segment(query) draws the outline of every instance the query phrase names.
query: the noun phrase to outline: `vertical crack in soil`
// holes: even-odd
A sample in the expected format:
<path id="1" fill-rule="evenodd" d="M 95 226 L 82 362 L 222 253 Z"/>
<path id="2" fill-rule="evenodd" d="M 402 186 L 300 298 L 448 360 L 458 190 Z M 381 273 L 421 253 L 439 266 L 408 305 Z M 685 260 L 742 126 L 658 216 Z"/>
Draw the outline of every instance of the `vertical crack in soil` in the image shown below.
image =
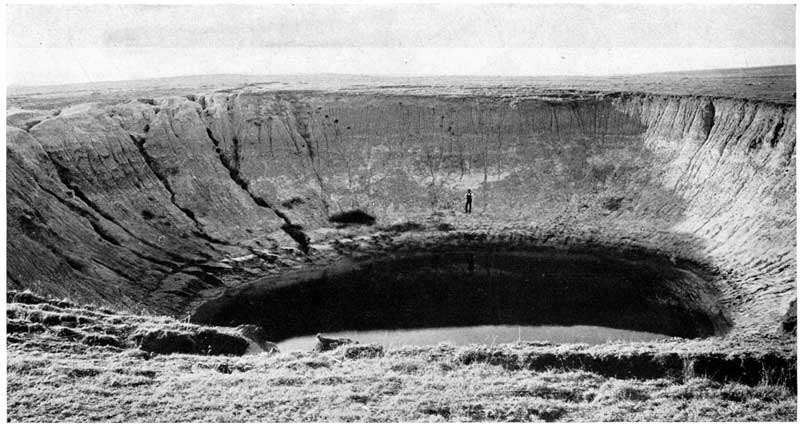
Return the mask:
<path id="1" fill-rule="evenodd" d="M 33 179 L 41 189 L 55 198 L 71 210 L 88 221 L 90 225 L 101 238 L 114 245 L 124 248 L 133 254 L 143 259 L 171 269 L 175 268 L 176 264 L 152 257 L 121 245 L 119 241 L 107 232 L 100 224 L 95 214 L 106 220 L 137 241 L 166 255 L 176 262 L 183 263 L 185 259 L 172 253 L 149 241 L 138 236 L 116 220 L 113 216 L 106 213 L 85 194 L 73 180 L 70 170 L 59 163 L 49 153 L 45 151 L 49 160 L 54 166 L 60 182 L 67 188 L 84 204 L 92 211 L 86 210 L 78 205 L 63 199 L 59 195 L 44 187 L 38 180 Z"/>
<path id="2" fill-rule="evenodd" d="M 222 245 L 232 246 L 236 245 L 227 241 L 216 238 L 206 233 L 201 224 L 197 219 L 195 215 L 190 209 L 180 206 L 175 199 L 176 195 L 169 182 L 168 179 L 155 160 L 147 151 L 145 147 L 146 138 L 135 134 L 129 133 L 130 138 L 137 148 L 148 166 L 170 195 L 170 200 L 172 204 L 182 212 L 188 218 L 194 223 L 196 230 L 191 233 L 210 242 Z"/>
<path id="3" fill-rule="evenodd" d="M 303 252 L 308 253 L 310 240 L 303 230 L 302 226 L 292 223 L 288 216 L 261 197 L 251 192 L 249 188 L 249 182 L 242 177 L 239 171 L 239 165 L 238 140 L 234 137 L 234 160 L 232 161 L 222 152 L 219 141 L 215 138 L 211 129 L 206 127 L 207 135 L 214 145 L 216 151 L 221 163 L 228 171 L 231 178 L 243 191 L 249 195 L 255 204 L 271 211 L 285 222 L 280 228 L 297 242 Z"/>

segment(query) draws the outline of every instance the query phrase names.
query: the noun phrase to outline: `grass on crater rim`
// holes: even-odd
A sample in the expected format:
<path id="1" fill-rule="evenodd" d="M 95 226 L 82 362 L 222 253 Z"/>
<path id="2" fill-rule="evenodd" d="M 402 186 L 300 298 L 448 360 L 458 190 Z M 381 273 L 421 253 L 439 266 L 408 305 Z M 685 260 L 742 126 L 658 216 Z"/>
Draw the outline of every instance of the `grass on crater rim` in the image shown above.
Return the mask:
<path id="1" fill-rule="evenodd" d="M 621 378 L 570 367 L 534 369 L 520 365 L 543 355 L 593 355 L 598 358 L 631 357 L 661 349 L 666 351 L 720 349 L 718 340 L 690 345 L 680 341 L 598 347 L 525 345 L 408 347 L 386 350 L 369 346 L 344 346 L 329 352 L 289 352 L 235 356 L 192 354 L 156 354 L 142 350 L 135 337 L 142 329 L 180 331 L 196 335 L 213 329 L 186 324 L 168 317 L 129 314 L 78 306 L 70 302 L 46 301 L 23 293 L 9 297 L 8 322 L 16 326 L 7 334 L 8 416 L 10 421 L 389 421 L 790 421 L 797 419 L 797 398 L 790 385 L 766 381 L 751 385 L 690 375 L 643 378 Z"/>
<path id="2" fill-rule="evenodd" d="M 745 421 L 795 420 L 796 396 L 784 387 L 764 385 L 750 387 L 735 383 L 724 384 L 700 377 L 681 382 L 668 379 L 628 380 L 609 378 L 585 371 L 547 371 L 511 370 L 483 363 L 460 365 L 451 360 L 452 347 L 390 351 L 383 357 L 349 360 L 339 351 L 322 353 L 300 352 L 238 357 L 219 357 L 175 354 L 146 359 L 132 350 L 114 352 L 96 346 L 80 352 L 49 352 L 42 345 L 10 347 L 8 366 L 8 412 L 10 421 L 511 421 L 552 420 L 698 421 L 702 420 Z"/>

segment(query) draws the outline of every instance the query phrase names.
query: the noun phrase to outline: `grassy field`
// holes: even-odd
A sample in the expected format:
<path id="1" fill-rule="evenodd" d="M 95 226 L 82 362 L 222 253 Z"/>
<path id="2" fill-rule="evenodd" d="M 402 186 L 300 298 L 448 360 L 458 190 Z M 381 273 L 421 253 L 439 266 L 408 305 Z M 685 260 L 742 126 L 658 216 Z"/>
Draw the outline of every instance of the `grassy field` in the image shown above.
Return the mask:
<path id="1" fill-rule="evenodd" d="M 110 104 L 125 102 L 138 98 L 193 95 L 217 91 L 230 92 L 237 89 L 274 91 L 287 90 L 332 90 L 345 93 L 373 92 L 418 95 L 472 96 L 481 95 L 512 97 L 551 96 L 572 96 L 584 92 L 609 94 L 622 92 L 670 95 L 739 98 L 790 105 L 794 105 L 796 100 L 795 86 L 796 74 L 795 65 L 781 66 L 625 75 L 606 77 L 555 76 L 521 77 L 476 76 L 472 77 L 395 77 L 336 74 L 292 75 L 202 75 L 153 79 L 42 86 L 13 86 L 8 88 L 8 108 L 37 109 L 59 109 L 80 103 L 95 102 Z"/>
<path id="2" fill-rule="evenodd" d="M 798 412 L 793 381 L 767 379 L 749 385 L 688 373 L 614 377 L 600 368 L 565 366 L 572 359 L 564 352 L 583 352 L 593 358 L 626 357 L 631 363 L 653 348 L 668 351 L 686 342 L 670 339 L 658 345 L 583 346 L 533 345 L 405 347 L 388 351 L 376 345 L 348 345 L 329 352 L 299 352 L 261 353 L 233 356 L 214 354 L 234 349 L 238 335 L 233 329 L 200 327 L 167 317 L 133 315 L 61 301 L 50 301 L 25 293 L 8 294 L 8 417 L 10 421 L 535 421 L 613 421 L 795 420 Z M 533 361 L 550 355 L 561 358 L 562 366 L 533 366 Z M 712 349 L 715 342 L 710 341 L 690 350 Z M 181 351 L 194 353 L 159 354 L 155 352 Z M 247 352 L 257 352 L 252 339 Z M 182 344 L 175 342 L 188 340 L 196 343 Z"/>
<path id="3" fill-rule="evenodd" d="M 233 359 L 187 355 L 161 355 L 147 361 L 130 351 L 110 352 L 99 349 L 68 353 L 48 351 L 42 347 L 13 349 L 9 362 L 9 418 L 13 421 L 434 421 L 467 421 L 594 420 L 607 421 L 795 420 L 796 396 L 783 387 L 763 385 L 750 387 L 735 383 L 723 384 L 699 377 L 679 382 L 666 379 L 644 380 L 621 380 L 581 371 L 513 371 L 487 364 L 460 365 L 452 361 L 453 350 L 446 346 L 422 351 L 398 350 L 379 358 L 349 360 L 339 352 L 266 354 Z"/>

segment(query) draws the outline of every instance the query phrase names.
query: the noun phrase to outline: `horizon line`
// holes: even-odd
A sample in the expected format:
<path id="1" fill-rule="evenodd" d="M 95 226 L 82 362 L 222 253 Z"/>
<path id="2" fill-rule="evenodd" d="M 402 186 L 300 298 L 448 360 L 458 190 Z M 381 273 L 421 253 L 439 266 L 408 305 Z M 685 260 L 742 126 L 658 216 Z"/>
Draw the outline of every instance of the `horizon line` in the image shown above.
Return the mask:
<path id="1" fill-rule="evenodd" d="M 737 70 L 796 67 L 796 63 L 758 66 L 712 68 L 703 68 L 623 74 L 595 75 L 588 74 L 578 75 L 557 74 L 543 75 L 513 75 L 471 74 L 465 75 L 443 74 L 427 74 L 405 75 L 400 74 L 352 73 L 330 73 L 320 72 L 306 73 L 302 72 L 294 73 L 273 73 L 269 74 L 253 73 L 224 73 L 202 74 L 191 74 L 151 77 L 117 80 L 106 80 L 44 84 L 6 84 L 6 87 L 15 89 L 26 88 L 69 86 L 96 84 L 118 83 L 155 80 L 163 80 L 179 78 L 215 77 L 228 76 L 263 77 L 337 76 L 342 77 L 405 78 L 521 78 L 614 78 L 635 76 L 667 74 L 674 74 L 694 72 L 732 71 Z"/>

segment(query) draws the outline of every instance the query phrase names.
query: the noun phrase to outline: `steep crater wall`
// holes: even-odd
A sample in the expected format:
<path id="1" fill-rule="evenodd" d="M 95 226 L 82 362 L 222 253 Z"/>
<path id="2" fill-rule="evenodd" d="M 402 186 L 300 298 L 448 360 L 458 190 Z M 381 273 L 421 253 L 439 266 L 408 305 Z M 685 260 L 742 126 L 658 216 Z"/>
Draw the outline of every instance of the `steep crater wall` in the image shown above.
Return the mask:
<path id="1" fill-rule="evenodd" d="M 9 126 L 7 133 L 8 257 L 9 287 L 175 313 L 184 311 L 199 292 L 223 284 L 196 264 L 283 245 L 308 246 L 307 233 L 326 225 L 331 213 L 362 208 L 385 223 L 437 213 L 449 216 L 465 228 L 498 228 L 510 221 L 535 228 L 557 225 L 584 235 L 596 228 L 618 233 L 621 240 L 660 249 L 666 258 L 685 258 L 715 267 L 721 300 L 732 312 L 734 325 L 756 331 L 764 326 L 775 328 L 795 294 L 795 145 L 795 106 L 727 99 L 633 95 L 543 98 L 415 96 L 298 91 L 286 92 L 237 91 L 228 93 L 140 100 L 112 106 L 87 105 L 73 106 L 24 129 Z M 463 192 L 469 187 L 475 192 L 474 217 L 458 218 Z"/>

